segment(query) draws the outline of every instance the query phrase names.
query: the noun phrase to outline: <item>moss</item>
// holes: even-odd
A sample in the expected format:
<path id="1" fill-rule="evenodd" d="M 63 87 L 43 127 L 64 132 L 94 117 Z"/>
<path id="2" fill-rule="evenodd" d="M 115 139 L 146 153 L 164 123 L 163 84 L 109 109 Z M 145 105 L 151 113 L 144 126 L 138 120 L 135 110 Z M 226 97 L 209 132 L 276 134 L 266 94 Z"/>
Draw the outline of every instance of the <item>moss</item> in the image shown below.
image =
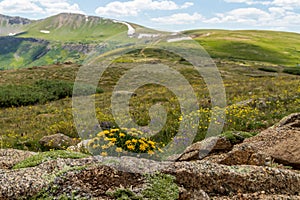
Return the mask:
<path id="1" fill-rule="evenodd" d="M 116 190 L 113 192 L 107 192 L 107 196 L 108 195 L 118 200 L 135 200 L 139 199 L 162 200 L 171 200 L 178 199 L 179 197 L 179 191 L 178 187 L 174 181 L 175 181 L 175 177 L 167 174 L 157 173 L 155 174 L 146 174 L 145 177 L 146 185 L 145 189 L 142 190 L 141 194 L 136 194 L 132 191 L 130 189 L 120 188 Z"/>
<path id="2" fill-rule="evenodd" d="M 142 192 L 144 198 L 160 200 L 171 200 L 178 199 L 179 197 L 179 191 L 178 187 L 174 181 L 175 181 L 175 177 L 170 175 L 158 173 L 156 174 L 150 175 L 146 175 L 146 177 L 148 184 L 147 188 L 144 190 Z"/>
<path id="3" fill-rule="evenodd" d="M 17 169 L 24 168 L 33 167 L 38 165 L 46 161 L 50 160 L 54 160 L 60 158 L 67 158 L 76 159 L 88 157 L 88 155 L 80 153 L 67 151 L 57 150 L 59 151 L 51 151 L 39 153 L 28 158 L 16 164 L 13 168 L 13 169 Z"/>
<path id="4" fill-rule="evenodd" d="M 137 196 L 135 193 L 128 189 L 125 189 L 122 188 L 118 189 L 113 192 L 107 192 L 107 196 L 108 195 L 114 198 L 114 199 L 121 200 L 139 200 L 144 199 L 140 196 Z"/>
<path id="5" fill-rule="evenodd" d="M 232 144 L 237 144 L 235 143 L 242 142 L 244 139 L 249 138 L 254 136 L 258 133 L 254 132 L 250 132 L 236 131 L 227 131 L 221 134 L 221 136 L 222 136 L 229 140 Z"/>

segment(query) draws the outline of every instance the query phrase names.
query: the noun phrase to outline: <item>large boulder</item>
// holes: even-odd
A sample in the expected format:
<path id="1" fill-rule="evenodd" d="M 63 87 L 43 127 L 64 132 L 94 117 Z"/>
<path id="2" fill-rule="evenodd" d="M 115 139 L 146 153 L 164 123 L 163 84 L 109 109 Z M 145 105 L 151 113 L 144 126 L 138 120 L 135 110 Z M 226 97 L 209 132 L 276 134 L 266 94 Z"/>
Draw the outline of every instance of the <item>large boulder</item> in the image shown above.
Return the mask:
<path id="1" fill-rule="evenodd" d="M 35 154 L 34 152 L 25 151 L 13 149 L 0 149 L 0 169 L 9 169 L 13 167 L 14 165 L 18 163 Z"/>
<path id="2" fill-rule="evenodd" d="M 276 162 L 284 165 L 291 166 L 296 169 L 300 169 L 300 113 L 294 113 L 282 119 L 279 123 L 272 127 L 251 138 L 245 140 L 244 143 L 250 145 L 254 148 L 261 154 L 263 154 L 272 157 Z"/>
<path id="3" fill-rule="evenodd" d="M 295 169 L 300 169 L 300 113 L 295 113 L 288 116 L 283 119 L 278 123 L 272 127 L 267 129 L 263 131 L 257 135 L 250 138 L 245 139 L 243 143 L 235 145 L 233 149 L 227 153 L 225 153 L 214 155 L 204 158 L 204 160 L 209 161 L 220 164 L 231 165 L 255 165 L 260 166 L 267 165 L 271 166 L 273 162 L 284 165 L 293 167 Z"/>
<path id="4" fill-rule="evenodd" d="M 211 137 L 206 139 L 199 142 L 197 142 L 186 148 L 186 149 L 183 154 L 177 156 L 176 161 L 185 161 L 198 160 L 202 159 L 208 155 L 212 153 L 221 152 L 227 152 L 231 150 L 233 146 L 230 142 L 229 140 L 224 137 Z M 171 160 L 173 159 L 168 159 Z"/>
<path id="5" fill-rule="evenodd" d="M 248 144 L 240 144 L 242 145 L 238 145 L 231 151 L 224 156 L 219 159 L 217 163 L 221 164 L 230 165 L 254 165 L 261 166 L 266 165 L 267 161 L 269 161 L 269 158 L 265 154 L 259 153 L 257 149 L 254 147 Z"/>
<path id="6" fill-rule="evenodd" d="M 39 143 L 44 147 L 48 149 L 59 149 L 64 150 L 62 149 L 67 149 L 67 147 L 72 146 L 78 143 L 78 140 L 71 138 L 70 137 L 60 133 L 52 135 L 48 136 L 45 136 L 39 140 Z"/>

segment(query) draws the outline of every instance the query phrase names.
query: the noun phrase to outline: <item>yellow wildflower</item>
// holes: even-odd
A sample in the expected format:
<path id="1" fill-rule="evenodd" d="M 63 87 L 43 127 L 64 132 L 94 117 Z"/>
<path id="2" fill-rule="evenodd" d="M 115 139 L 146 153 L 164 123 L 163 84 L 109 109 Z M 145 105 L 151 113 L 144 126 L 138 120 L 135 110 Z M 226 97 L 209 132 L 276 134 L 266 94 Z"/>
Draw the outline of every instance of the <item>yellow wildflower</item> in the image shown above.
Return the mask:
<path id="1" fill-rule="evenodd" d="M 97 135 L 98 137 L 102 137 L 106 135 L 105 134 L 103 130 L 101 133 L 100 131 Z"/>
<path id="2" fill-rule="evenodd" d="M 123 133 L 119 133 L 119 137 L 124 137 L 127 136 Z"/>
<path id="3" fill-rule="evenodd" d="M 153 155 L 154 153 L 154 151 L 150 150 L 148 152 L 149 155 Z"/>
<path id="4" fill-rule="evenodd" d="M 133 145 L 127 145 L 127 148 L 130 150 L 134 150 L 135 148 L 135 146 Z"/>
<path id="5" fill-rule="evenodd" d="M 128 140 L 124 143 L 127 145 L 131 144 L 131 140 Z"/>
<path id="6" fill-rule="evenodd" d="M 108 155 L 107 152 L 102 152 L 101 155 L 102 156 L 104 157 Z"/>
<path id="7" fill-rule="evenodd" d="M 145 145 L 140 145 L 139 149 L 142 151 L 145 151 L 146 149 Z"/>
<path id="8" fill-rule="evenodd" d="M 116 152 L 122 153 L 120 152 L 122 152 L 122 148 L 116 148 Z"/>
<path id="9" fill-rule="evenodd" d="M 136 139 L 132 139 L 133 144 L 134 143 L 137 143 L 139 141 Z"/>
<path id="10" fill-rule="evenodd" d="M 117 129 L 111 129 L 110 132 L 113 133 L 119 131 L 119 129 L 115 128 Z"/>
<path id="11" fill-rule="evenodd" d="M 114 143 L 117 141 L 117 138 L 110 138 L 109 140 Z"/>

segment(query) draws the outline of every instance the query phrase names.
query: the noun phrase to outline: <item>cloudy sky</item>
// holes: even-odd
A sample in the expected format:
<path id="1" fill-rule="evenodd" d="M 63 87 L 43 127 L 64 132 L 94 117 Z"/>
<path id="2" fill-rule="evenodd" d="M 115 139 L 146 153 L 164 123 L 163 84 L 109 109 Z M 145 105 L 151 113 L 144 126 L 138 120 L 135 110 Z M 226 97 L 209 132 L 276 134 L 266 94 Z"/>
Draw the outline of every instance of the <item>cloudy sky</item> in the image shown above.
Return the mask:
<path id="1" fill-rule="evenodd" d="M 300 33 L 300 0 L 120 0 L 116 1 L 102 0 L 0 0 L 0 14 L 26 17 L 32 19 L 38 19 L 59 13 L 64 12 L 80 13 L 88 15 L 93 15 L 137 23 L 146 26 L 162 30 L 171 30 L 176 31 L 188 29 L 210 28 L 231 29 L 254 29 L 279 30 L 296 32 Z"/>

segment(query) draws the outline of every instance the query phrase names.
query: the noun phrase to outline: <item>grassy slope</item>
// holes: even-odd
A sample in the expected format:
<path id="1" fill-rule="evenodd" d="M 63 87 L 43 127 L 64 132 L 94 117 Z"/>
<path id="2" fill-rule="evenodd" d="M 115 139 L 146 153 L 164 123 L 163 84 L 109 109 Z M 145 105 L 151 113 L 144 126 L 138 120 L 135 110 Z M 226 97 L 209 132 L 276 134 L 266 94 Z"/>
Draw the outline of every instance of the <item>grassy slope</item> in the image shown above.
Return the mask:
<path id="1" fill-rule="evenodd" d="M 115 23 L 111 20 L 97 17 L 88 17 L 88 21 L 84 15 L 70 14 L 60 14 L 45 19 L 37 21 L 29 25 L 26 32 L 20 35 L 20 37 L 30 37 L 43 39 L 48 40 L 52 40 L 64 42 L 89 42 L 102 41 L 113 35 L 117 34 L 124 31 L 127 31 L 127 27 L 124 25 L 119 23 Z M 42 30 L 46 30 L 51 32 L 49 34 L 40 32 Z"/>
<path id="2" fill-rule="evenodd" d="M 190 35 L 204 47 L 210 54 L 213 58 L 217 58 L 237 60 L 259 61 L 273 64 L 294 66 L 298 63 L 300 63 L 300 34 L 284 32 L 266 31 L 237 31 L 215 30 L 193 30 L 185 32 L 185 33 Z"/>
<path id="3" fill-rule="evenodd" d="M 14 69 L 33 66 L 50 65 L 56 63 L 62 63 L 68 61 L 79 63 L 84 59 L 84 55 L 74 51 L 69 51 L 62 48 L 64 44 L 70 44 L 70 43 L 78 45 L 85 43 L 95 44 L 121 32 L 127 32 L 127 27 L 124 25 L 119 23 L 115 23 L 111 20 L 97 17 L 88 17 L 88 21 L 84 15 L 68 14 L 60 14 L 42 20 L 34 21 L 30 24 L 26 25 L 22 25 L 22 29 L 25 30 L 22 34 L 18 34 L 17 38 L 4 37 L 0 39 L 0 46 L 5 46 L 0 51 L 0 69 Z M 38 42 L 27 41 L 23 38 L 34 38 L 48 41 L 48 45 L 45 41 L 44 45 Z M 2 31 L 7 26 L 4 22 L 0 24 Z M 49 34 L 39 32 L 43 30 L 51 31 Z"/>

